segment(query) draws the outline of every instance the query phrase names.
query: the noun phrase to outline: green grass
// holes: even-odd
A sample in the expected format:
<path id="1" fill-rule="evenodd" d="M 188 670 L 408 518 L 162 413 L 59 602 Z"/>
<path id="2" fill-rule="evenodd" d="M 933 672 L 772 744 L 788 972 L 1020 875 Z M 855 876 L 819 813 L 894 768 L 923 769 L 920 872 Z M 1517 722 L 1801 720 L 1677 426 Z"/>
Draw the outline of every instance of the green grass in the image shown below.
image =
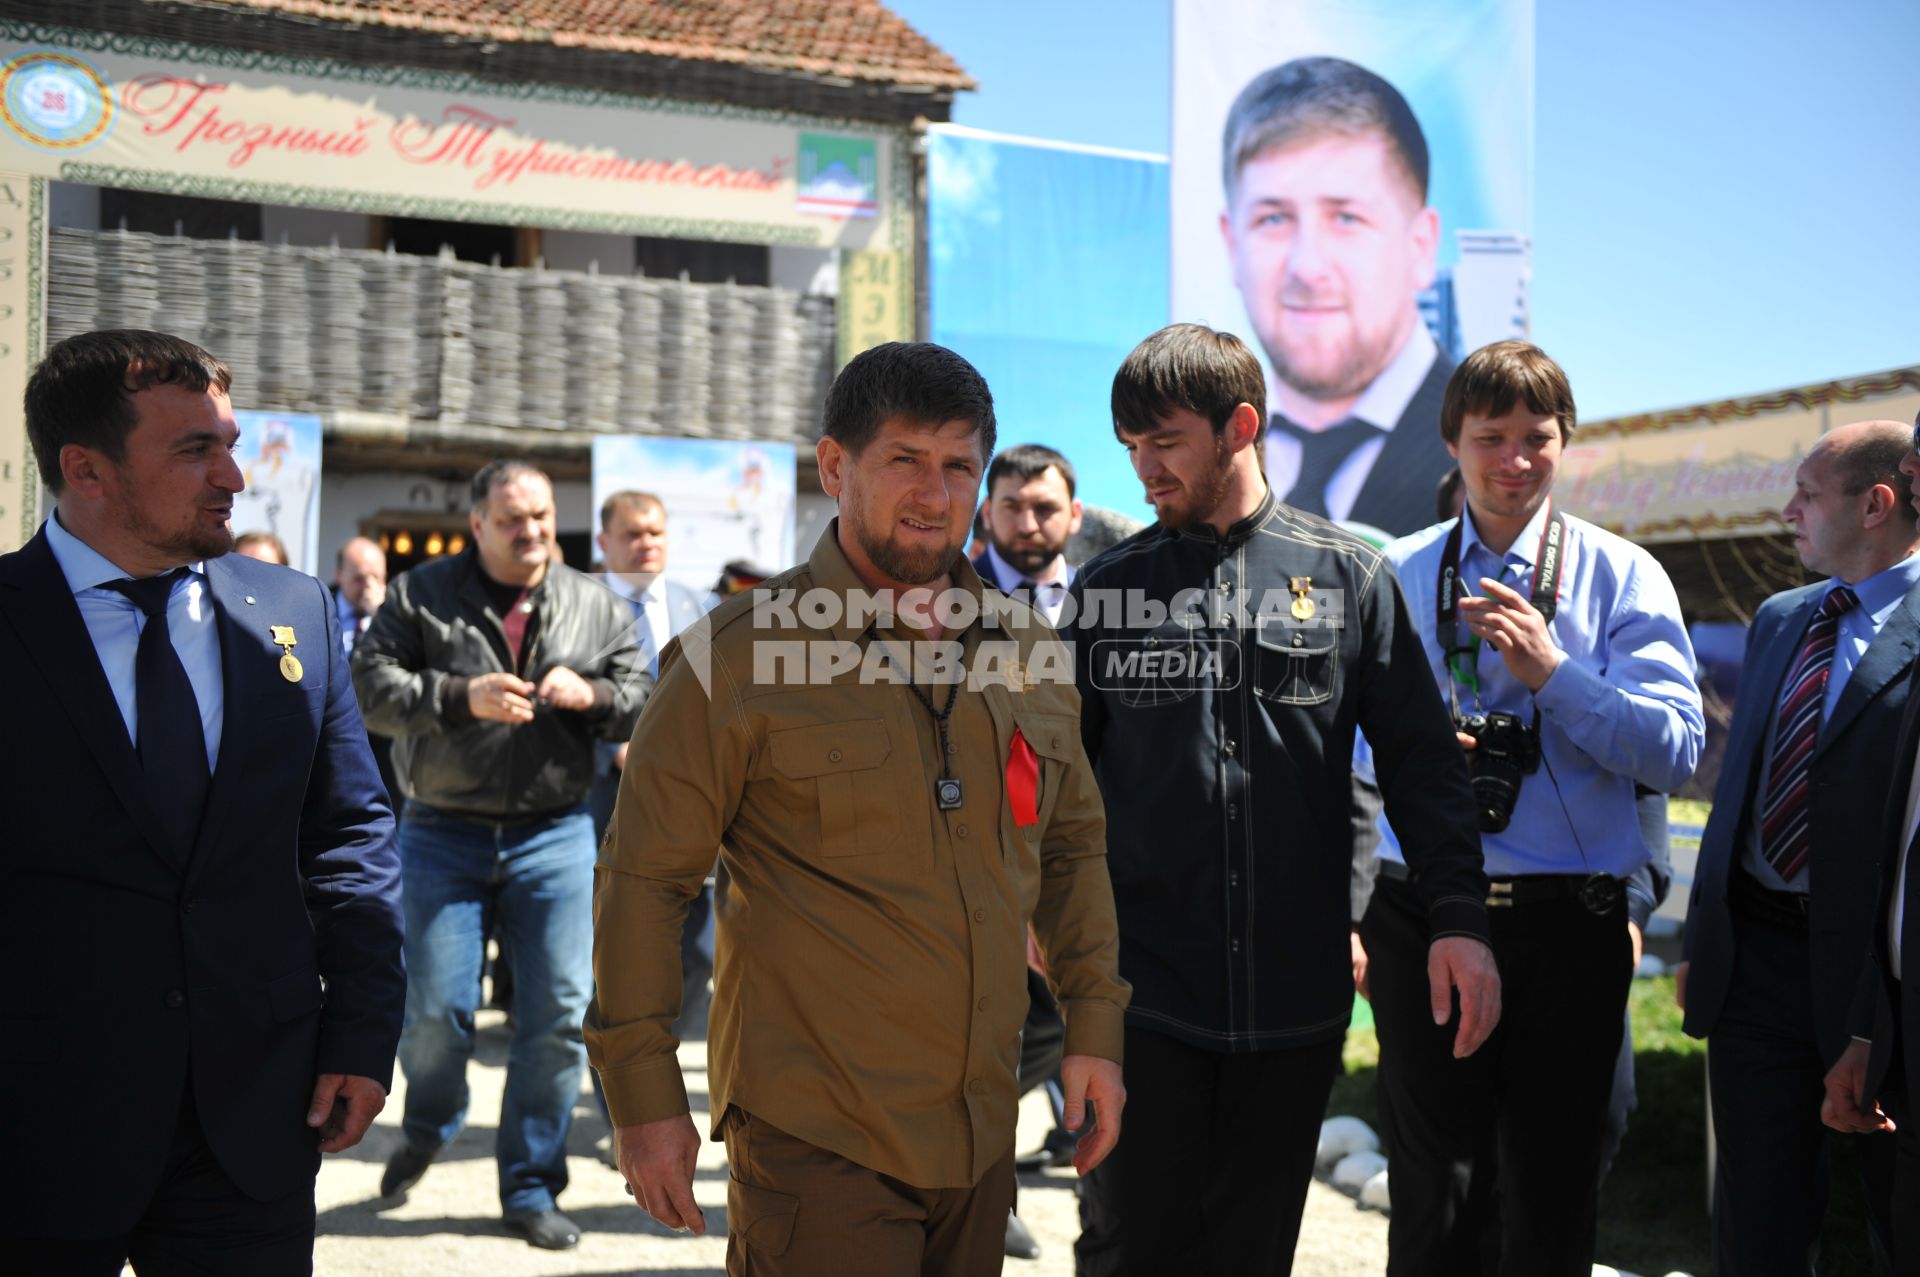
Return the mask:
<path id="1" fill-rule="evenodd" d="M 1710 1227 L 1707 1207 L 1705 1047 L 1682 1033 L 1670 977 L 1635 981 L 1631 993 L 1639 1105 L 1601 1196 L 1597 1251 L 1600 1262 L 1652 1277 L 1678 1270 L 1704 1277 L 1710 1272 Z M 1847 1141 L 1835 1141 L 1830 1206 L 1820 1269 L 1823 1277 L 1863 1277 L 1871 1271 L 1858 1175 Z M 1379 1046 L 1371 1029 L 1351 1031 L 1345 1046 L 1346 1075 L 1336 1081 L 1328 1114 L 1349 1114 L 1376 1126 L 1375 1081 Z"/>

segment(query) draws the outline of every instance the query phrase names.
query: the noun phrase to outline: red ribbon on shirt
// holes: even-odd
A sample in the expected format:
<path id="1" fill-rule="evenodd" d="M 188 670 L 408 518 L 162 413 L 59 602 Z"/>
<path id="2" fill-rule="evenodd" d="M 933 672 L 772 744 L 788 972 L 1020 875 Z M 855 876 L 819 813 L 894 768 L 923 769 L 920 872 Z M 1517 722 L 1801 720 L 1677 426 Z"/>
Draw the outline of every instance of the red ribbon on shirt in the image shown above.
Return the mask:
<path id="1" fill-rule="evenodd" d="M 1036 824 L 1038 820 L 1037 806 L 1039 767 L 1037 754 L 1017 727 L 1012 737 L 1006 769 L 1006 788 L 1009 802 L 1017 825 L 1024 827 Z"/>

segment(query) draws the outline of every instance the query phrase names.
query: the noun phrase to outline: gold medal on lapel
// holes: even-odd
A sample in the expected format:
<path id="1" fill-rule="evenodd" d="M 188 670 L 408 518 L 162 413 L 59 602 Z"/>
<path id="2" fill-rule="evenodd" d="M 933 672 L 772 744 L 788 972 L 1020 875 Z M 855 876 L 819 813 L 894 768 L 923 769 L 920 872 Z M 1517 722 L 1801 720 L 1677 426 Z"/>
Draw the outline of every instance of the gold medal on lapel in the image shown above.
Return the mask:
<path id="1" fill-rule="evenodd" d="M 1306 621 L 1312 618 L 1316 611 L 1314 602 L 1308 595 L 1312 588 L 1311 576 L 1305 577 L 1290 577 L 1289 589 L 1295 596 L 1291 605 L 1292 615 L 1299 620 Z"/>
<path id="2" fill-rule="evenodd" d="M 303 676 L 303 666 L 299 659 L 293 655 L 292 648 L 297 645 L 294 627 L 290 626 L 275 625 L 270 627 L 270 638 L 272 643 L 283 647 L 283 654 L 279 662 L 279 669 L 284 679 L 291 683 L 298 683 Z"/>

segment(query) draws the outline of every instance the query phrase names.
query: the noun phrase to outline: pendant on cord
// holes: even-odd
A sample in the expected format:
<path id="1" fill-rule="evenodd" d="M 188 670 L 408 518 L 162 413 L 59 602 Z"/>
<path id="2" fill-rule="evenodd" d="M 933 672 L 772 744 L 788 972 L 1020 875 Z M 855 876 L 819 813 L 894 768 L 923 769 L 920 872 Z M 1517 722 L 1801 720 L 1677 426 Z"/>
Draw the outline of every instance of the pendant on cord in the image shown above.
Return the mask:
<path id="1" fill-rule="evenodd" d="M 962 781 L 953 778 L 943 777 L 935 781 L 934 791 L 938 808 L 943 811 L 954 810 L 962 807 L 964 799 Z"/>

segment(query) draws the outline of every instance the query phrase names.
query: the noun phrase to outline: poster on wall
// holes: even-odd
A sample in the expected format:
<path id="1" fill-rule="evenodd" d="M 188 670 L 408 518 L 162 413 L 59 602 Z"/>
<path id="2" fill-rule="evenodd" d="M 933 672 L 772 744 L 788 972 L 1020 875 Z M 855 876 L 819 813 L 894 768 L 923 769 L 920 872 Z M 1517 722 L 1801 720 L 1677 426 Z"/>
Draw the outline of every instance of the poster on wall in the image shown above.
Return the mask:
<path id="1" fill-rule="evenodd" d="M 726 562 L 740 558 L 778 571 L 794 563 L 796 466 L 794 447 L 784 444 L 722 440 L 600 435 L 592 441 L 592 494 L 596 513 L 608 497 L 621 491 L 640 491 L 658 496 L 667 511 L 668 554 L 665 576 L 704 595 L 714 587 Z"/>
<path id="2" fill-rule="evenodd" d="M 253 532 L 271 533 L 285 545 L 290 567 L 319 576 L 319 481 L 321 466 L 321 420 L 317 415 L 254 411 L 235 411 L 240 434 L 236 455 L 246 487 L 235 498 L 229 526 L 236 537 Z"/>
<path id="3" fill-rule="evenodd" d="M 1534 0 L 1355 0 L 1332 6 L 1308 0 L 1173 0 L 1171 251 L 1171 316 L 1240 334 L 1260 358 L 1268 380 L 1267 470 L 1276 492 L 1299 508 L 1399 535 L 1434 522 L 1434 485 L 1452 464 L 1437 431 L 1445 379 L 1467 351 L 1528 332 Z"/>

